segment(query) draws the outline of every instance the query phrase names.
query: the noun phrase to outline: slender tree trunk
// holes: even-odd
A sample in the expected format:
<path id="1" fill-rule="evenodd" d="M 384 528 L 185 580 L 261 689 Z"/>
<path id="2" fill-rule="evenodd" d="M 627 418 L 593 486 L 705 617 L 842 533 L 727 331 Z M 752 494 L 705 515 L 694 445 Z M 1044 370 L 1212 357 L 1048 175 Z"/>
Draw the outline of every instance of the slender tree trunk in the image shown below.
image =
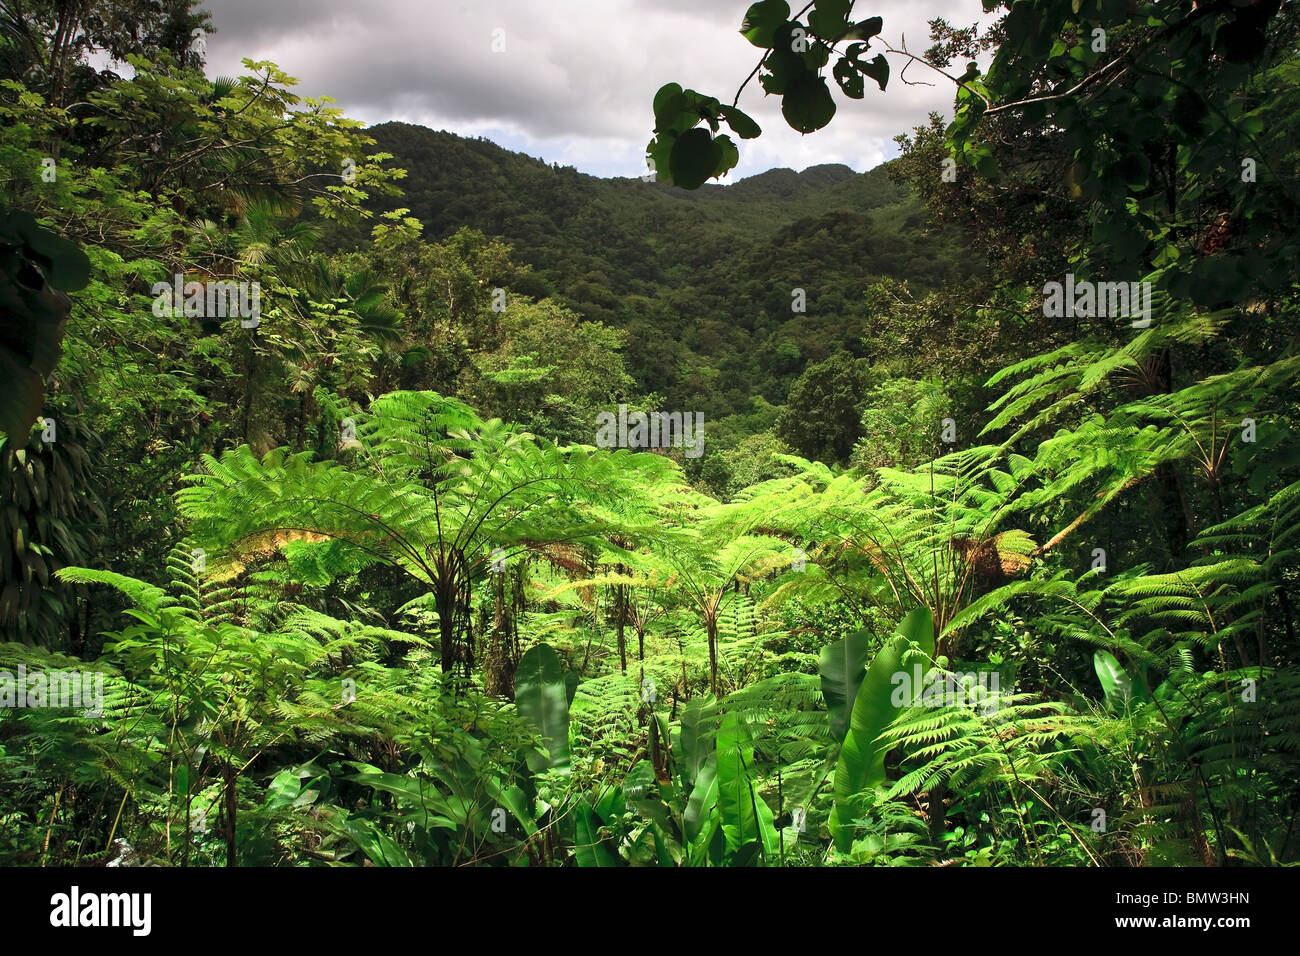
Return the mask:
<path id="1" fill-rule="evenodd" d="M 1170 559 L 1174 566 L 1178 566 L 1184 557 L 1189 538 L 1190 519 L 1187 512 L 1188 502 L 1173 466 L 1166 463 L 1156 467 L 1155 475 L 1159 484 L 1162 509 L 1165 515 L 1165 525 L 1170 554 Z"/>
<path id="2" fill-rule="evenodd" d="M 82 14 L 81 2 L 66 0 L 60 6 L 60 13 L 56 33 L 51 44 L 49 64 L 49 74 L 52 86 L 49 92 L 49 101 L 52 106 L 61 107 L 65 104 L 68 66 L 72 53 L 71 45 L 76 25 L 80 22 Z"/>
<path id="3" fill-rule="evenodd" d="M 684 641 L 680 635 L 680 630 L 677 630 L 678 635 L 679 652 L 682 674 L 682 694 L 689 698 L 688 681 L 684 651 Z"/>
<path id="4" fill-rule="evenodd" d="M 446 579 L 437 582 L 435 586 L 435 607 L 437 612 L 440 638 L 440 669 L 444 675 L 451 673 L 456 663 L 455 601 L 454 584 Z"/>
<path id="5" fill-rule="evenodd" d="M 237 783 L 238 775 L 233 764 L 229 761 L 225 764 L 224 773 L 224 791 L 226 826 L 227 858 L 226 867 L 236 867 L 237 843 L 236 833 L 237 813 Z"/>
<path id="6" fill-rule="evenodd" d="M 242 426 L 243 440 L 245 444 L 250 444 L 249 434 L 251 426 L 251 416 L 253 400 L 253 383 L 256 367 L 256 358 L 250 346 L 244 393 L 244 404 Z"/>
<path id="7" fill-rule="evenodd" d="M 718 661 L 717 650 L 717 634 L 716 609 L 706 615 L 706 625 L 708 637 L 708 645 L 710 664 L 710 687 L 716 699 L 718 695 L 718 686 L 717 665 Z"/>
<path id="8" fill-rule="evenodd" d="M 615 596 L 615 607 L 617 644 L 620 660 L 620 668 L 622 673 L 626 673 L 627 667 L 627 655 L 625 635 L 626 599 L 624 584 L 616 585 Z"/>
<path id="9" fill-rule="evenodd" d="M 1277 590 L 1279 605 L 1283 613 L 1283 621 L 1289 646 L 1294 646 L 1296 637 L 1294 629 L 1291 605 L 1283 583 L 1279 582 Z"/>
<path id="10" fill-rule="evenodd" d="M 931 845 L 937 847 L 941 845 L 944 831 L 946 827 L 946 815 L 944 800 L 947 790 L 946 784 L 939 783 L 933 786 L 929 793 L 927 812 L 928 820 L 928 837 Z"/>
<path id="11" fill-rule="evenodd" d="M 488 648 L 483 661 L 484 686 L 486 693 L 492 696 L 511 697 L 513 693 L 513 670 L 510 658 L 510 618 L 505 599 L 505 573 L 496 573 L 494 585 L 495 601 L 494 616 Z"/>
<path id="12" fill-rule="evenodd" d="M 1155 476 L 1159 484 L 1171 561 L 1174 566 L 1179 566 L 1184 558 L 1193 527 L 1193 518 L 1186 488 L 1174 463 L 1165 463 L 1156 467 Z M 1159 394 L 1171 394 L 1173 390 L 1172 354 L 1166 349 L 1159 357 L 1156 372 L 1156 389 Z"/>
<path id="13" fill-rule="evenodd" d="M 299 405 L 297 413 L 296 446 L 298 450 L 303 450 L 305 439 L 305 428 L 307 413 L 307 397 L 305 392 L 300 394 Z"/>

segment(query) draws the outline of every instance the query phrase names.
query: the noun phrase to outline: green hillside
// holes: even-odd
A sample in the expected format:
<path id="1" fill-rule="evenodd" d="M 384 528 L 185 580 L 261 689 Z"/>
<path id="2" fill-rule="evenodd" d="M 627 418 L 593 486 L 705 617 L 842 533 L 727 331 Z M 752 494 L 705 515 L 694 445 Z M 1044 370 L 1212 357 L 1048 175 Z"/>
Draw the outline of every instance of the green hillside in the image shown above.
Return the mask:
<path id="1" fill-rule="evenodd" d="M 818 165 L 805 170 L 773 169 L 728 186 L 707 185 L 696 192 L 638 179 L 601 179 L 506 150 L 492 143 L 402 123 L 386 123 L 366 130 L 407 174 L 401 195 L 376 206 L 383 210 L 406 206 L 423 225 L 426 240 L 441 240 L 467 226 L 510 243 L 514 262 L 533 266 L 534 275 L 516 279 L 512 288 L 526 295 L 552 297 L 588 319 L 629 331 L 628 366 L 642 392 L 658 392 L 674 407 L 698 409 L 711 418 L 748 411 L 753 396 L 781 405 L 793 381 L 806 366 L 842 350 L 861 356 L 889 350 L 889 344 L 863 342 L 868 314 L 863 292 L 871 281 L 884 277 L 908 281 L 918 292 L 963 279 L 971 269 L 955 230 L 927 230 L 927 214 L 906 187 L 891 180 L 887 164 L 861 175 L 842 165 Z M 795 288 L 805 289 L 806 314 L 792 309 Z M 726 386 L 706 385 L 717 374 Z"/>

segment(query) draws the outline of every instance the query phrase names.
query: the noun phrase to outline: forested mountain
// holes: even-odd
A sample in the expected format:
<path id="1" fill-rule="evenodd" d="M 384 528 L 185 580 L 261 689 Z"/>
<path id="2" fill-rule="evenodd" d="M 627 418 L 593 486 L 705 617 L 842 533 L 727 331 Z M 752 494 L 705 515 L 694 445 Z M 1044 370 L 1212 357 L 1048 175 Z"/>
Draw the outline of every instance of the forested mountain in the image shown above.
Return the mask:
<path id="1" fill-rule="evenodd" d="M 749 411 L 753 396 L 781 405 L 793 380 L 805 367 L 842 350 L 858 356 L 887 357 L 893 344 L 864 340 L 868 311 L 862 292 L 877 278 L 904 280 L 921 293 L 968 276 L 976 267 L 955 229 L 931 227 L 925 209 L 906 186 L 891 179 L 886 166 L 860 175 L 841 165 L 771 170 L 728 186 L 708 185 L 693 192 L 639 179 L 601 179 L 510 152 L 484 139 L 472 140 L 399 122 L 368 128 L 377 146 L 407 171 L 400 198 L 391 198 L 377 208 L 406 207 L 423 225 L 426 239 L 444 239 L 467 226 L 508 241 L 516 262 L 533 266 L 533 276 L 515 278 L 512 288 L 526 295 L 554 298 L 585 318 L 628 331 L 627 366 L 643 393 L 661 393 L 672 406 L 698 409 L 711 419 Z M 793 289 L 806 290 L 805 312 L 793 310 Z"/>

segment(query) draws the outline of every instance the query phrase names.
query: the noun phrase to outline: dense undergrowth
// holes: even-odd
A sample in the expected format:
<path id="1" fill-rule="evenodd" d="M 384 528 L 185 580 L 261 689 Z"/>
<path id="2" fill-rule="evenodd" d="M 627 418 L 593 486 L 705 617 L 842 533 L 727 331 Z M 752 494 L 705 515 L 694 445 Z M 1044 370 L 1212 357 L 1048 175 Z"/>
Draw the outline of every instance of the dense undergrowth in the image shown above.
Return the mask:
<path id="1" fill-rule="evenodd" d="M 189 7 L 153 15 L 119 3 L 141 28 L 118 36 L 111 21 L 60 23 L 55 3 L 5 21 L 0 107 L 6 310 L 33 318 L 0 343 L 15 374 L 3 420 L 41 417 L 25 441 L 0 436 L 0 863 L 31 865 L 1077 865 L 1294 865 L 1300 718 L 1295 609 L 1300 516 L 1296 330 L 1297 19 L 1294 4 L 1273 4 L 1257 50 L 1221 36 L 1242 12 L 1082 4 L 1151 66 L 1076 107 L 1068 128 L 1043 105 L 984 117 L 964 91 L 957 121 L 915 129 L 892 171 L 951 238 L 958 229 L 986 264 L 932 276 L 929 289 L 884 270 L 850 276 L 840 244 L 869 252 L 871 219 L 788 227 L 802 263 L 824 242 L 828 288 L 862 290 L 853 315 L 868 346 L 814 361 L 793 347 L 768 382 L 719 401 L 731 416 L 697 448 L 600 448 L 597 417 L 623 404 L 650 411 L 738 374 L 706 347 L 672 369 L 654 366 L 651 315 L 681 316 L 685 284 L 650 275 L 600 322 L 585 314 L 600 277 L 565 275 L 563 249 L 547 247 L 535 275 L 500 238 L 443 223 L 434 242 L 399 203 L 400 170 L 329 103 L 298 99 L 274 64 L 248 62 L 242 79 L 207 79 L 185 38 L 206 19 Z M 1009 100 L 1091 67 L 1066 4 L 1024 3 L 990 37 L 1001 65 L 976 86 Z M 1152 322 L 1049 315 L 1041 283 L 1068 272 L 1101 278 L 1136 260 L 1155 291 Z M 57 289 L 52 234 L 74 241 L 89 257 L 61 339 L 29 297 L 25 261 Z M 208 315 L 157 298 L 171 280 L 260 282 L 260 316 Z M 15 695 L 17 674 L 73 673 L 100 692 L 88 705 Z M 746 302 L 789 301 L 794 277 L 764 276 L 757 245 L 735 260 Z M 1203 42 L 1213 47 L 1194 103 L 1176 75 Z M 762 190 L 737 222 L 772 227 L 779 204 Z M 131 61 L 126 76 L 88 66 L 90 46 Z M 1240 177 L 1242 136 L 1260 159 L 1260 183 Z M 657 97 L 658 136 L 685 134 Z M 937 25 L 951 58 L 974 42 Z M 963 159 L 956 180 L 936 179 L 949 152 Z M 721 222 L 730 199 L 703 198 Z"/>

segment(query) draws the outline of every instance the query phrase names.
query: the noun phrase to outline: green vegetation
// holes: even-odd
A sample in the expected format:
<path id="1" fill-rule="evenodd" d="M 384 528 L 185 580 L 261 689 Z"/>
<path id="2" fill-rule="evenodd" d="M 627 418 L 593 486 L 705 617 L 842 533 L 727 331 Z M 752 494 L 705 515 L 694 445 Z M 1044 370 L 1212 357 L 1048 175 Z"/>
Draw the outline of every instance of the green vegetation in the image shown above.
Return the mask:
<path id="1" fill-rule="evenodd" d="M 247 61 L 241 78 L 205 78 L 189 36 L 212 25 L 190 5 L 111 0 L 95 18 L 49 1 L 0 20 L 0 368 L 0 862 L 19 865 L 970 866 L 1295 865 L 1300 691 L 1295 613 L 1300 525 L 1297 178 L 1300 173 L 1300 12 L 1295 4 L 1024 0 L 982 34 L 932 22 L 933 48 L 909 60 L 846 0 L 753 3 L 741 30 L 761 58 L 756 81 L 806 133 L 886 92 L 904 63 L 954 85 L 956 112 L 899 136 L 901 158 L 864 176 L 830 165 L 708 186 L 762 130 L 738 108 L 670 83 L 645 103 L 658 182 L 599 180 L 457 137 L 396 123 L 363 130 L 327 102 L 300 98 L 275 64 Z M 704 447 L 599 439 L 597 416 L 703 414 Z M 1051 282 L 1146 287 L 1121 310 L 1044 308 Z M 126 77 L 88 65 L 94 49 L 131 64 Z M 54 672 L 78 675 L 76 698 L 60 697 Z"/>

